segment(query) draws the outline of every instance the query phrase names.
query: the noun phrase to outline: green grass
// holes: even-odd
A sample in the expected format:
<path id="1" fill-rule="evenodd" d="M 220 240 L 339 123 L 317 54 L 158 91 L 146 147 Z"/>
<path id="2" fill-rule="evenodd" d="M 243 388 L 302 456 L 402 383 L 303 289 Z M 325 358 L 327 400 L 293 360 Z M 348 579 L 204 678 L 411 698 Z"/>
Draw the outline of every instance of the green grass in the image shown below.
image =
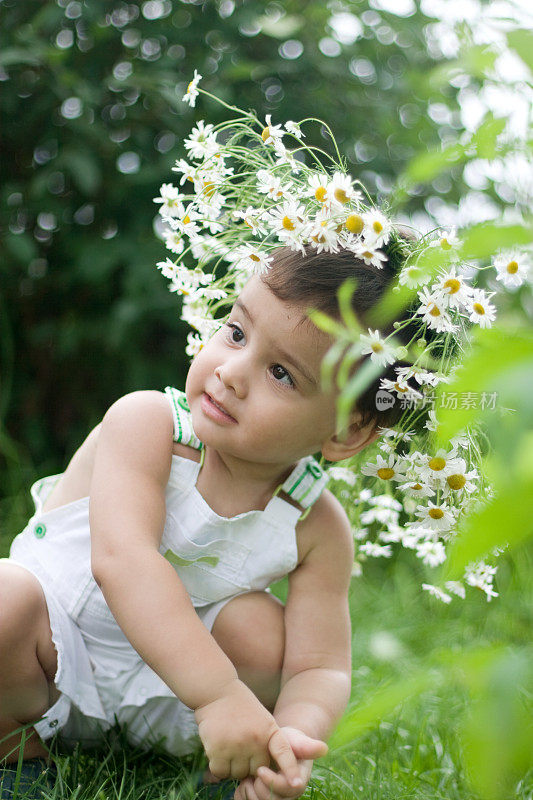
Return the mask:
<path id="1" fill-rule="evenodd" d="M 470 589 L 465 600 L 455 599 L 448 607 L 420 590 L 421 581 L 431 579 L 416 559 L 405 553 L 394 562 L 368 562 L 363 578 L 353 578 L 350 601 L 353 630 L 353 684 L 350 708 L 354 708 L 377 689 L 401 678 L 407 678 L 438 662 L 439 653 L 446 651 L 462 655 L 478 647 L 493 645 L 516 647 L 530 642 L 533 625 L 533 550 L 529 547 L 502 558 L 497 588 L 501 596 L 488 604 L 481 593 Z M 424 692 L 402 703 L 372 728 L 316 763 L 305 797 L 309 800 L 352 800 L 397 800 L 404 798 L 431 800 L 483 800 L 469 784 L 462 743 L 463 727 L 469 712 L 469 696 L 464 684 L 440 681 Z M 195 793 L 192 776 L 206 764 L 202 753 L 183 759 L 142 752 L 127 744 L 121 732 L 115 732 L 97 752 L 62 753 L 53 745 L 61 775 L 50 797 L 65 800 L 150 800 L 156 798 L 192 800 L 203 795 Z M 525 800 L 533 799 L 533 771 L 516 780 L 512 794 L 502 795 Z M 287 585 L 282 581 L 275 591 L 283 599 Z M 1 549 L 8 551 L 5 537 Z"/>

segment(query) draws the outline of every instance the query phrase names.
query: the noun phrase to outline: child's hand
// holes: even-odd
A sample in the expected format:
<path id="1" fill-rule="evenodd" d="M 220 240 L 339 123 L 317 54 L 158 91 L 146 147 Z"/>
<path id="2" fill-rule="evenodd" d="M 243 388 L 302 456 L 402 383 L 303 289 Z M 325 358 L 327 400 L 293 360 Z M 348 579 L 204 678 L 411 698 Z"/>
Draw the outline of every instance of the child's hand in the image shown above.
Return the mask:
<path id="1" fill-rule="evenodd" d="M 289 786 L 291 781 L 300 777 L 300 770 L 288 739 L 277 724 L 274 718 L 247 687 L 237 678 L 227 687 L 223 695 L 207 704 L 196 709 L 195 714 L 199 730 L 199 734 L 209 761 L 209 769 L 213 775 L 219 778 L 243 779 L 247 776 L 256 774 L 259 767 L 269 765 L 271 756 L 278 765 Z"/>
<path id="2" fill-rule="evenodd" d="M 280 728 L 290 743 L 298 764 L 300 785 L 296 786 L 290 785 L 283 773 L 277 773 L 265 766 L 258 767 L 257 777 L 249 776 L 239 784 L 234 796 L 235 800 L 282 800 L 286 798 L 296 798 L 303 794 L 308 784 L 314 759 L 326 755 L 328 748 L 324 742 L 309 737 L 301 731 L 295 728 L 287 726 Z"/>

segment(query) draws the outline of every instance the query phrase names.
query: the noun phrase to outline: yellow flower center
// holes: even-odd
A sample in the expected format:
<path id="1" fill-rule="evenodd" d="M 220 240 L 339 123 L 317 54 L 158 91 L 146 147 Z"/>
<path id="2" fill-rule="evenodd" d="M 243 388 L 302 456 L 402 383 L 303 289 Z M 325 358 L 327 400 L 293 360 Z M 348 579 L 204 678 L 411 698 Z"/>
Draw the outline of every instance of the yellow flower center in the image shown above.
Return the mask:
<path id="1" fill-rule="evenodd" d="M 187 89 L 187 93 L 188 95 L 191 91 L 193 87 L 193 81 L 191 81 L 188 86 Z"/>
<path id="2" fill-rule="evenodd" d="M 408 391 L 408 387 L 404 387 L 400 386 L 397 382 L 393 385 L 397 392 L 406 392 Z"/>
<path id="3" fill-rule="evenodd" d="M 364 222 L 361 216 L 357 214 L 350 214 L 347 218 L 345 223 L 346 227 L 350 232 L 354 234 L 358 234 L 362 231 L 364 226 Z"/>
<path id="4" fill-rule="evenodd" d="M 421 490 L 422 488 L 421 484 L 420 483 L 416 483 L 410 487 L 413 490 Z"/>
<path id="5" fill-rule="evenodd" d="M 261 135 L 264 142 L 268 141 L 267 140 L 270 136 L 270 130 L 268 126 L 264 128 Z"/>
<path id="6" fill-rule="evenodd" d="M 433 306 L 430 311 L 429 310 L 430 315 L 435 317 L 440 316 L 441 313 L 439 309 L 436 305 L 433 305 Z"/>
<path id="7" fill-rule="evenodd" d="M 445 459 L 441 457 L 434 457 L 429 461 L 428 465 L 432 470 L 436 471 L 440 471 L 445 467 L 446 463 Z"/>
<path id="8" fill-rule="evenodd" d="M 295 227 L 292 221 L 288 216 L 284 216 L 282 222 L 282 226 L 287 230 L 291 231 L 295 229 Z"/>
<path id="9" fill-rule="evenodd" d="M 186 179 L 191 182 L 194 183 L 194 179 L 190 176 L 189 177 L 188 175 Z"/>
<path id="10" fill-rule="evenodd" d="M 324 202 L 327 192 L 326 188 L 322 186 L 319 186 L 316 190 L 315 192 L 315 196 L 316 200 L 320 202 Z"/>
<path id="11" fill-rule="evenodd" d="M 452 245 L 449 242 L 447 238 L 443 238 L 440 240 L 440 244 L 441 248 L 447 250 L 447 249 L 451 249 Z"/>
<path id="12" fill-rule="evenodd" d="M 283 196 L 283 192 L 282 191 L 278 191 L 276 195 L 277 198 L 279 198 Z"/>
<path id="13" fill-rule="evenodd" d="M 380 343 L 376 342 L 371 345 L 371 349 L 376 353 L 382 352 L 384 349 L 382 345 Z"/>
<path id="14" fill-rule="evenodd" d="M 511 274 L 515 274 L 518 270 L 518 264 L 517 262 L 513 260 L 513 261 L 509 262 L 506 268 L 507 272 Z"/>
<path id="15" fill-rule="evenodd" d="M 378 234 L 382 232 L 383 230 L 383 225 L 377 220 L 373 222 L 372 227 L 375 233 Z"/>
<path id="16" fill-rule="evenodd" d="M 476 302 L 473 305 L 473 309 L 480 315 L 484 315 L 485 313 L 485 309 L 480 303 Z"/>
<path id="17" fill-rule="evenodd" d="M 363 257 L 368 259 L 372 259 L 374 254 L 370 251 L 363 251 L 362 254 Z"/>
<path id="18" fill-rule="evenodd" d="M 428 513 L 429 516 L 433 519 L 440 519 L 444 516 L 444 512 L 439 508 L 431 508 Z"/>
<path id="19" fill-rule="evenodd" d="M 337 201 L 343 204 L 344 204 L 349 201 L 346 192 L 342 188 L 338 188 L 334 190 L 334 195 Z"/>
<path id="20" fill-rule="evenodd" d="M 314 236 L 311 237 L 313 241 L 314 241 L 317 243 L 323 243 L 326 241 L 324 235 L 322 234 Z"/>
<path id="21" fill-rule="evenodd" d="M 249 258 L 255 262 L 259 262 L 260 260 L 260 259 L 257 255 L 252 253 L 253 254 L 250 254 Z"/>
<path id="22" fill-rule="evenodd" d="M 449 475 L 447 479 L 447 482 L 451 489 L 457 490 L 462 489 L 466 482 L 466 478 L 463 475 L 459 474 Z"/>
<path id="23" fill-rule="evenodd" d="M 444 284 L 444 288 L 449 288 L 450 292 L 448 293 L 452 294 L 456 293 L 460 288 L 461 284 L 459 280 L 455 278 L 452 278 L 447 280 Z"/>
<path id="24" fill-rule="evenodd" d="M 191 220 L 189 216 L 190 215 L 186 215 L 183 219 L 183 224 L 186 225 L 190 223 L 191 221 Z"/>
<path id="25" fill-rule="evenodd" d="M 215 187 L 214 183 L 210 182 L 204 182 L 203 187 L 204 185 L 204 192 L 208 197 L 212 197 L 215 192 Z"/>
<path id="26" fill-rule="evenodd" d="M 393 477 L 395 473 L 393 469 L 391 468 L 381 468 L 377 470 L 377 476 L 384 480 L 388 480 L 392 478 Z"/>

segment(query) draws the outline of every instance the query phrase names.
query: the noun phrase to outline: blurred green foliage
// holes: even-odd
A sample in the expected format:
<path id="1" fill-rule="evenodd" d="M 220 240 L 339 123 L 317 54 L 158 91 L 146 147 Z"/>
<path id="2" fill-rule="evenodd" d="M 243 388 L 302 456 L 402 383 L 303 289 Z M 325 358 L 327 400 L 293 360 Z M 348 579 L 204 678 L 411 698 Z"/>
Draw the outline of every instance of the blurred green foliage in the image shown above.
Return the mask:
<path id="1" fill-rule="evenodd" d="M 1 247 L 1 370 L 0 405 L 3 427 L 0 451 L 10 469 L 1 468 L 3 494 L 12 498 L 37 474 L 62 471 L 71 455 L 114 400 L 132 390 L 183 384 L 188 362 L 182 350 L 187 327 L 179 319 L 179 307 L 154 265 L 167 252 L 154 233 L 155 197 L 162 182 L 171 181 L 173 160 L 184 155 L 181 141 L 199 117 L 219 121 L 225 110 L 205 99 L 193 110 L 180 101 L 195 68 L 204 76 L 203 85 L 231 103 L 273 115 L 275 121 L 317 115 L 330 123 L 352 174 L 364 181 L 377 198 L 386 195 L 415 152 L 438 151 L 442 140 L 456 139 L 462 129 L 455 87 L 443 80 L 429 84 L 425 79 L 442 61 L 428 46 L 426 28 L 433 22 L 419 10 L 407 17 L 373 9 L 368 0 L 346 3 L 255 2 L 154 0 L 150 2 L 1 2 L 0 59 L 3 175 L 0 212 L 4 235 Z M 466 189 L 460 167 L 429 189 L 454 204 Z M 429 193 L 424 185 L 408 185 L 406 211 L 422 209 Z M 23 507 L 8 526 L 12 535 L 28 509 Z M 427 112 L 430 103 L 439 104 L 440 115 Z"/>

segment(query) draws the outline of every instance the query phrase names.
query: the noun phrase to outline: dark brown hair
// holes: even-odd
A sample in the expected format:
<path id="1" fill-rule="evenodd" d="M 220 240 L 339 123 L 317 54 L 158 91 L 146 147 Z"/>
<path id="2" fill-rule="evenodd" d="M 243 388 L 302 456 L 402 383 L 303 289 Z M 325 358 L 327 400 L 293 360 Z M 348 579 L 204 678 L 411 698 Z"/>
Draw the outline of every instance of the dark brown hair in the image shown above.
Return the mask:
<path id="1" fill-rule="evenodd" d="M 381 268 L 366 264 L 347 249 L 340 249 L 337 253 L 327 252 L 317 253 L 313 247 L 307 245 L 304 255 L 287 247 L 276 249 L 269 271 L 261 276 L 263 281 L 278 299 L 293 305 L 317 309 L 338 320 L 340 316 L 337 293 L 339 289 L 348 278 L 356 279 L 356 288 L 352 297 L 352 309 L 365 332 L 368 327 L 377 328 L 384 337 L 394 331 L 393 320 L 381 326 L 371 316 L 370 312 L 383 295 L 399 271 L 407 256 L 409 235 L 400 234 L 382 249 L 388 256 L 388 262 Z M 408 366 L 409 362 L 396 361 L 381 373 L 356 400 L 355 408 L 361 415 L 361 424 L 364 426 L 372 422 L 379 426 L 392 427 L 400 420 L 404 410 L 398 400 L 391 406 L 383 410 L 376 408 L 376 395 L 383 377 L 396 381 L 398 376 L 394 368 L 398 366 Z M 406 345 L 419 330 L 420 325 L 413 321 L 396 333 L 397 341 Z M 405 309 L 401 316 L 396 317 L 397 321 L 408 320 L 412 315 Z M 357 366 L 370 356 L 364 356 Z"/>

